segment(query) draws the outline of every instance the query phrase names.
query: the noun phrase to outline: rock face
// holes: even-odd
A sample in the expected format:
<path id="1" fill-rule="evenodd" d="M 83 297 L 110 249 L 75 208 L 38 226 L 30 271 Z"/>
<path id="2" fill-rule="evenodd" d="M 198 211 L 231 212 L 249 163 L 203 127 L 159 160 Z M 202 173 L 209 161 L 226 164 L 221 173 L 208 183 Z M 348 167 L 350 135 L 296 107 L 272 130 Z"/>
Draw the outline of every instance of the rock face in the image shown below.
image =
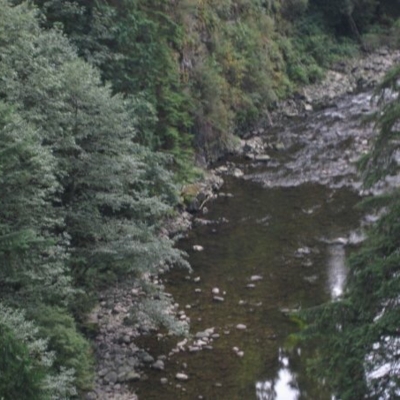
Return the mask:
<path id="1" fill-rule="evenodd" d="M 204 208 L 205 204 L 210 200 L 216 198 L 215 192 L 219 190 L 223 184 L 223 179 L 215 174 L 209 173 L 204 179 L 203 181 L 197 182 L 193 184 L 187 185 L 183 188 L 182 192 L 182 196 L 184 201 L 187 206 L 187 210 L 191 213 L 195 213 L 205 209 Z"/>
<path id="2" fill-rule="evenodd" d="M 304 88 L 292 98 L 281 102 L 278 107 L 278 112 L 274 114 L 274 120 L 280 114 L 289 117 L 301 115 L 314 109 L 319 109 L 334 105 L 336 99 L 344 95 L 370 89 L 376 86 L 380 81 L 386 72 L 393 66 L 400 61 L 400 52 L 387 49 L 380 49 L 361 58 L 350 60 L 332 65 L 331 70 L 327 71 L 325 79 L 321 82 Z"/>

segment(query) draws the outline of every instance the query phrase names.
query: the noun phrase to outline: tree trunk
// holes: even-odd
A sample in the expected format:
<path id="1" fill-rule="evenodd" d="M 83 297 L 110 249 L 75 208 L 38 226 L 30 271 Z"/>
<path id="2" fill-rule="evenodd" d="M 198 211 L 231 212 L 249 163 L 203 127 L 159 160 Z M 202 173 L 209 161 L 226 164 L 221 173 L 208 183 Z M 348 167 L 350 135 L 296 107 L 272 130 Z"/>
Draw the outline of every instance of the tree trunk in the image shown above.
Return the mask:
<path id="1" fill-rule="evenodd" d="M 351 13 L 347 13 L 346 15 L 351 29 L 356 38 L 359 43 L 361 47 L 364 52 L 368 52 L 368 49 L 363 40 L 355 22 L 353 17 Z"/>

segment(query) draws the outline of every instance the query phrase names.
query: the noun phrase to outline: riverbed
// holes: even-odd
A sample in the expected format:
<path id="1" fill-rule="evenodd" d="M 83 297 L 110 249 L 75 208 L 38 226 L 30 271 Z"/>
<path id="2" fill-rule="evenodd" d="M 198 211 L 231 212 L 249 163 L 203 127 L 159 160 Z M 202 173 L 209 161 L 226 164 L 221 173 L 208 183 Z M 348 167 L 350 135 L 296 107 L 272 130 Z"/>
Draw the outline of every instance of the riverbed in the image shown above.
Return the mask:
<path id="1" fill-rule="evenodd" d="M 283 121 L 262 138 L 265 152 L 271 158 L 259 157 L 262 162 L 236 157 L 224 162 L 223 169 L 225 183 L 217 199 L 207 205 L 209 212 L 197 215 L 197 222 L 186 238 L 179 241 L 179 247 L 188 253 L 193 272 L 173 271 L 163 277 L 167 292 L 171 293 L 177 303 L 177 312 L 180 317 L 190 319 L 192 337 L 187 340 L 160 334 L 143 338 L 142 343 L 154 357 L 163 361 L 161 370 L 148 368 L 145 380 L 134 384 L 140 399 L 224 399 L 329 400 L 331 395 L 324 385 L 306 374 L 307 361 L 315 348 L 305 348 L 294 338 L 299 326 L 291 318 L 292 311 L 312 307 L 327 301 L 335 301 L 343 292 L 347 271 L 345 257 L 362 239 L 363 216 L 356 207 L 363 192 L 354 162 L 370 147 L 373 129 L 361 123 L 363 116 L 370 112 L 371 93 L 361 93 L 354 96 L 345 96 L 329 108 Z"/>

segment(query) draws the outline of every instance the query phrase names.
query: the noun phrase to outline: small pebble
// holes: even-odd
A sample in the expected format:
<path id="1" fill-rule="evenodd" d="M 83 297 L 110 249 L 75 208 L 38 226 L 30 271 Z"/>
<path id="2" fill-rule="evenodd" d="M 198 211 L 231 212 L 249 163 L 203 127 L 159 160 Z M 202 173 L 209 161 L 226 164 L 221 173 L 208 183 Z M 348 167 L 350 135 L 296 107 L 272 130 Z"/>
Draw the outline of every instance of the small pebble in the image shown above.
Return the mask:
<path id="1" fill-rule="evenodd" d="M 177 373 L 176 375 L 176 379 L 183 381 L 185 381 L 189 379 L 188 375 L 187 375 L 184 373 Z"/>

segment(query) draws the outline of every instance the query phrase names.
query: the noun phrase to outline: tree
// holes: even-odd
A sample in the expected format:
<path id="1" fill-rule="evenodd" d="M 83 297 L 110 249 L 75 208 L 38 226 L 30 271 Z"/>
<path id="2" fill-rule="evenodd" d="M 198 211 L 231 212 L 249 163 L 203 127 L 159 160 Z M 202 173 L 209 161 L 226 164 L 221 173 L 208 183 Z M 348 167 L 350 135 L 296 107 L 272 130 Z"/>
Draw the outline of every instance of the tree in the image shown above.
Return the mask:
<path id="1" fill-rule="evenodd" d="M 22 312 L 6 307 L 0 302 L 0 398 L 6 400 L 20 399 L 25 400 L 44 400 L 67 399 L 76 394 L 73 384 L 73 371 L 62 368 L 57 371 L 52 370 L 55 358 L 54 353 L 48 350 L 46 341 L 40 338 L 37 327 L 26 319 Z"/>
<path id="2" fill-rule="evenodd" d="M 38 321 L 38 335 L 49 339 L 49 348 L 59 355 L 52 368 L 76 367 L 69 375 L 79 389 L 88 389 L 91 371 L 90 350 L 68 311 L 77 309 L 74 305 L 88 299 L 101 283 L 109 283 L 122 276 L 140 281 L 175 264 L 187 265 L 182 252 L 174 248 L 174 242 L 160 233 L 164 219 L 170 216 L 177 201 L 176 188 L 167 169 L 168 158 L 137 143 L 136 126 L 140 125 L 135 110 L 146 110 L 148 104 L 141 100 L 112 94 L 111 86 L 102 84 L 98 69 L 78 57 L 75 50 L 58 28 L 45 30 L 39 26 L 38 10 L 27 3 L 12 6 L 5 0 L 0 0 L 0 44 L 2 51 L 0 62 L 0 180 L 2 187 L 0 218 L 0 254 L 2 265 L 0 272 L 0 300 L 10 306 L 26 309 L 26 317 Z M 151 287 L 155 297 L 162 287 Z M 47 318 L 37 313 L 43 309 Z"/>
<path id="3" fill-rule="evenodd" d="M 118 95 L 112 96 L 110 87 L 102 84 L 98 71 L 78 58 L 66 39 L 57 30 L 41 31 L 31 12 L 32 22 L 16 29 L 16 16 L 28 7 L 22 5 L 11 9 L 9 15 L 5 14 L 3 34 L 4 62 L 1 68 L 4 78 L 0 86 L 0 92 L 8 102 L 15 105 L 26 120 L 39 130 L 44 145 L 55 157 L 58 181 L 61 187 L 60 207 L 65 211 L 66 232 L 71 239 L 71 265 L 76 276 L 82 276 L 91 268 L 101 271 L 109 269 L 131 271 L 181 259 L 181 253 L 172 248 L 172 242 L 157 235 L 163 216 L 169 213 L 176 200 L 175 189 L 172 183 L 172 176 L 163 169 L 167 158 L 153 153 L 136 143 L 133 116 L 129 109 L 131 102 Z M 154 171 L 163 172 L 153 183 Z M 158 246 L 159 251 L 149 251 L 149 246 L 155 250 Z"/>
<path id="4" fill-rule="evenodd" d="M 56 199 L 59 186 L 55 177 L 55 159 L 47 149 L 42 147 L 40 135 L 9 106 L 0 101 L 0 184 L 2 188 L 0 215 L 0 256 L 3 264 L 0 272 L 1 298 L 16 304 L 23 302 L 33 306 L 43 301 L 66 302 L 72 293 L 69 276 L 64 263 L 68 256 L 65 245 L 69 243 L 63 236 L 55 233 L 63 227 L 62 214 L 52 207 L 52 202 Z"/>
<path id="5" fill-rule="evenodd" d="M 338 31 L 345 32 L 350 29 L 350 31 L 363 47 L 364 45 L 361 34 L 371 23 L 376 16 L 377 18 L 377 6 L 380 0 L 341 0 L 337 1 L 315 0 L 310 0 L 317 10 L 321 10 L 324 14 L 328 24 L 333 25 Z"/>

